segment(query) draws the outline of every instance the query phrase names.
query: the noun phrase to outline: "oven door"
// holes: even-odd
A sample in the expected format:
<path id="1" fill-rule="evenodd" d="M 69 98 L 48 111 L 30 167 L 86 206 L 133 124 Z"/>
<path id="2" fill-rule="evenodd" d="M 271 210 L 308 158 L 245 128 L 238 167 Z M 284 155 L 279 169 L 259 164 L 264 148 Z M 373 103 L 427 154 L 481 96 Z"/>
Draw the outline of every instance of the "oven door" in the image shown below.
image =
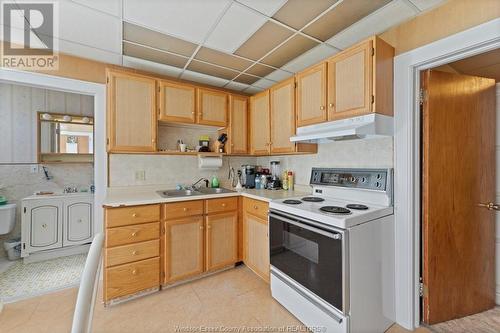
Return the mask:
<path id="1" fill-rule="evenodd" d="M 279 211 L 270 210 L 269 218 L 270 265 L 275 268 L 321 299 L 341 312 L 346 314 L 346 276 L 345 243 L 346 232 L 341 230 Z"/>

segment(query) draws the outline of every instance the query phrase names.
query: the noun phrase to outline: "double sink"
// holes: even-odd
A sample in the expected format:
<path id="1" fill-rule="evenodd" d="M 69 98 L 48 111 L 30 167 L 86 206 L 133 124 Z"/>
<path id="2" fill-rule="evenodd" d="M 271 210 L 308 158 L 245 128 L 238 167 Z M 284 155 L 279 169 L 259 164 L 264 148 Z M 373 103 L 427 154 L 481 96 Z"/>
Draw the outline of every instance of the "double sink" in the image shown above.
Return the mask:
<path id="1" fill-rule="evenodd" d="M 170 190 L 156 191 L 160 196 L 164 198 L 187 197 L 203 195 L 218 194 L 230 193 L 234 193 L 235 191 L 223 188 L 201 188 L 197 189 L 192 189 L 174 190 Z"/>

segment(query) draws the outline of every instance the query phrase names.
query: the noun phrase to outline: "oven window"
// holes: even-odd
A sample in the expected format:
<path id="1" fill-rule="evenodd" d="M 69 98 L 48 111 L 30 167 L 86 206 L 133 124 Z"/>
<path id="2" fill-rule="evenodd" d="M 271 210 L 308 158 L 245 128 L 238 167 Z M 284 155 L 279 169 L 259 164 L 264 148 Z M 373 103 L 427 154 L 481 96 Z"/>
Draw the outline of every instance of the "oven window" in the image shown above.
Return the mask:
<path id="1" fill-rule="evenodd" d="M 342 303 L 343 299 L 342 278 L 342 241 L 334 239 L 318 233 L 311 231 L 283 221 L 275 217 L 270 217 L 270 261 L 272 265 L 309 290 L 339 310 L 343 311 Z"/>

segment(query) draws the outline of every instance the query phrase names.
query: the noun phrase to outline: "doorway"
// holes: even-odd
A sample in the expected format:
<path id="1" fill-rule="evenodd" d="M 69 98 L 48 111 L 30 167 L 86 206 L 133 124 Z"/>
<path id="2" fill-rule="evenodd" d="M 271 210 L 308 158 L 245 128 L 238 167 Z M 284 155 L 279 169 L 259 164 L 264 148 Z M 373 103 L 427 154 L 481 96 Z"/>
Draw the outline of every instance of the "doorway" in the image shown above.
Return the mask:
<path id="1" fill-rule="evenodd" d="M 496 120 L 499 108 L 497 98 L 500 90 L 500 48 L 485 53 L 422 71 L 420 76 L 421 168 L 421 321 L 439 332 L 469 332 L 500 331 L 500 313 L 497 309 L 489 311 L 495 307 L 495 225 L 497 206 L 496 163 L 497 142 L 496 137 Z M 476 317 L 484 326 L 478 328 Z"/>

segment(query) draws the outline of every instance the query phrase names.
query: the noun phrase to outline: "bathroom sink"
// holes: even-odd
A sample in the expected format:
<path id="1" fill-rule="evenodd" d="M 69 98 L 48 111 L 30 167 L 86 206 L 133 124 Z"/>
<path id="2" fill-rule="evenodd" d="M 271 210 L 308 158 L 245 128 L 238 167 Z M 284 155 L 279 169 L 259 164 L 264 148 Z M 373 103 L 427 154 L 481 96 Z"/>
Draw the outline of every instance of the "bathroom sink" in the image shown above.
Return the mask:
<path id="1" fill-rule="evenodd" d="M 188 190 L 173 190 L 157 191 L 157 193 L 161 196 L 165 198 L 174 197 L 183 197 L 200 195 L 205 194 L 197 191 L 191 190 L 186 189 Z"/>
<path id="2" fill-rule="evenodd" d="M 204 187 L 200 188 L 199 187 L 198 191 L 204 194 L 218 194 L 229 193 L 233 193 L 234 191 L 228 189 L 222 188 L 202 188 Z"/>

